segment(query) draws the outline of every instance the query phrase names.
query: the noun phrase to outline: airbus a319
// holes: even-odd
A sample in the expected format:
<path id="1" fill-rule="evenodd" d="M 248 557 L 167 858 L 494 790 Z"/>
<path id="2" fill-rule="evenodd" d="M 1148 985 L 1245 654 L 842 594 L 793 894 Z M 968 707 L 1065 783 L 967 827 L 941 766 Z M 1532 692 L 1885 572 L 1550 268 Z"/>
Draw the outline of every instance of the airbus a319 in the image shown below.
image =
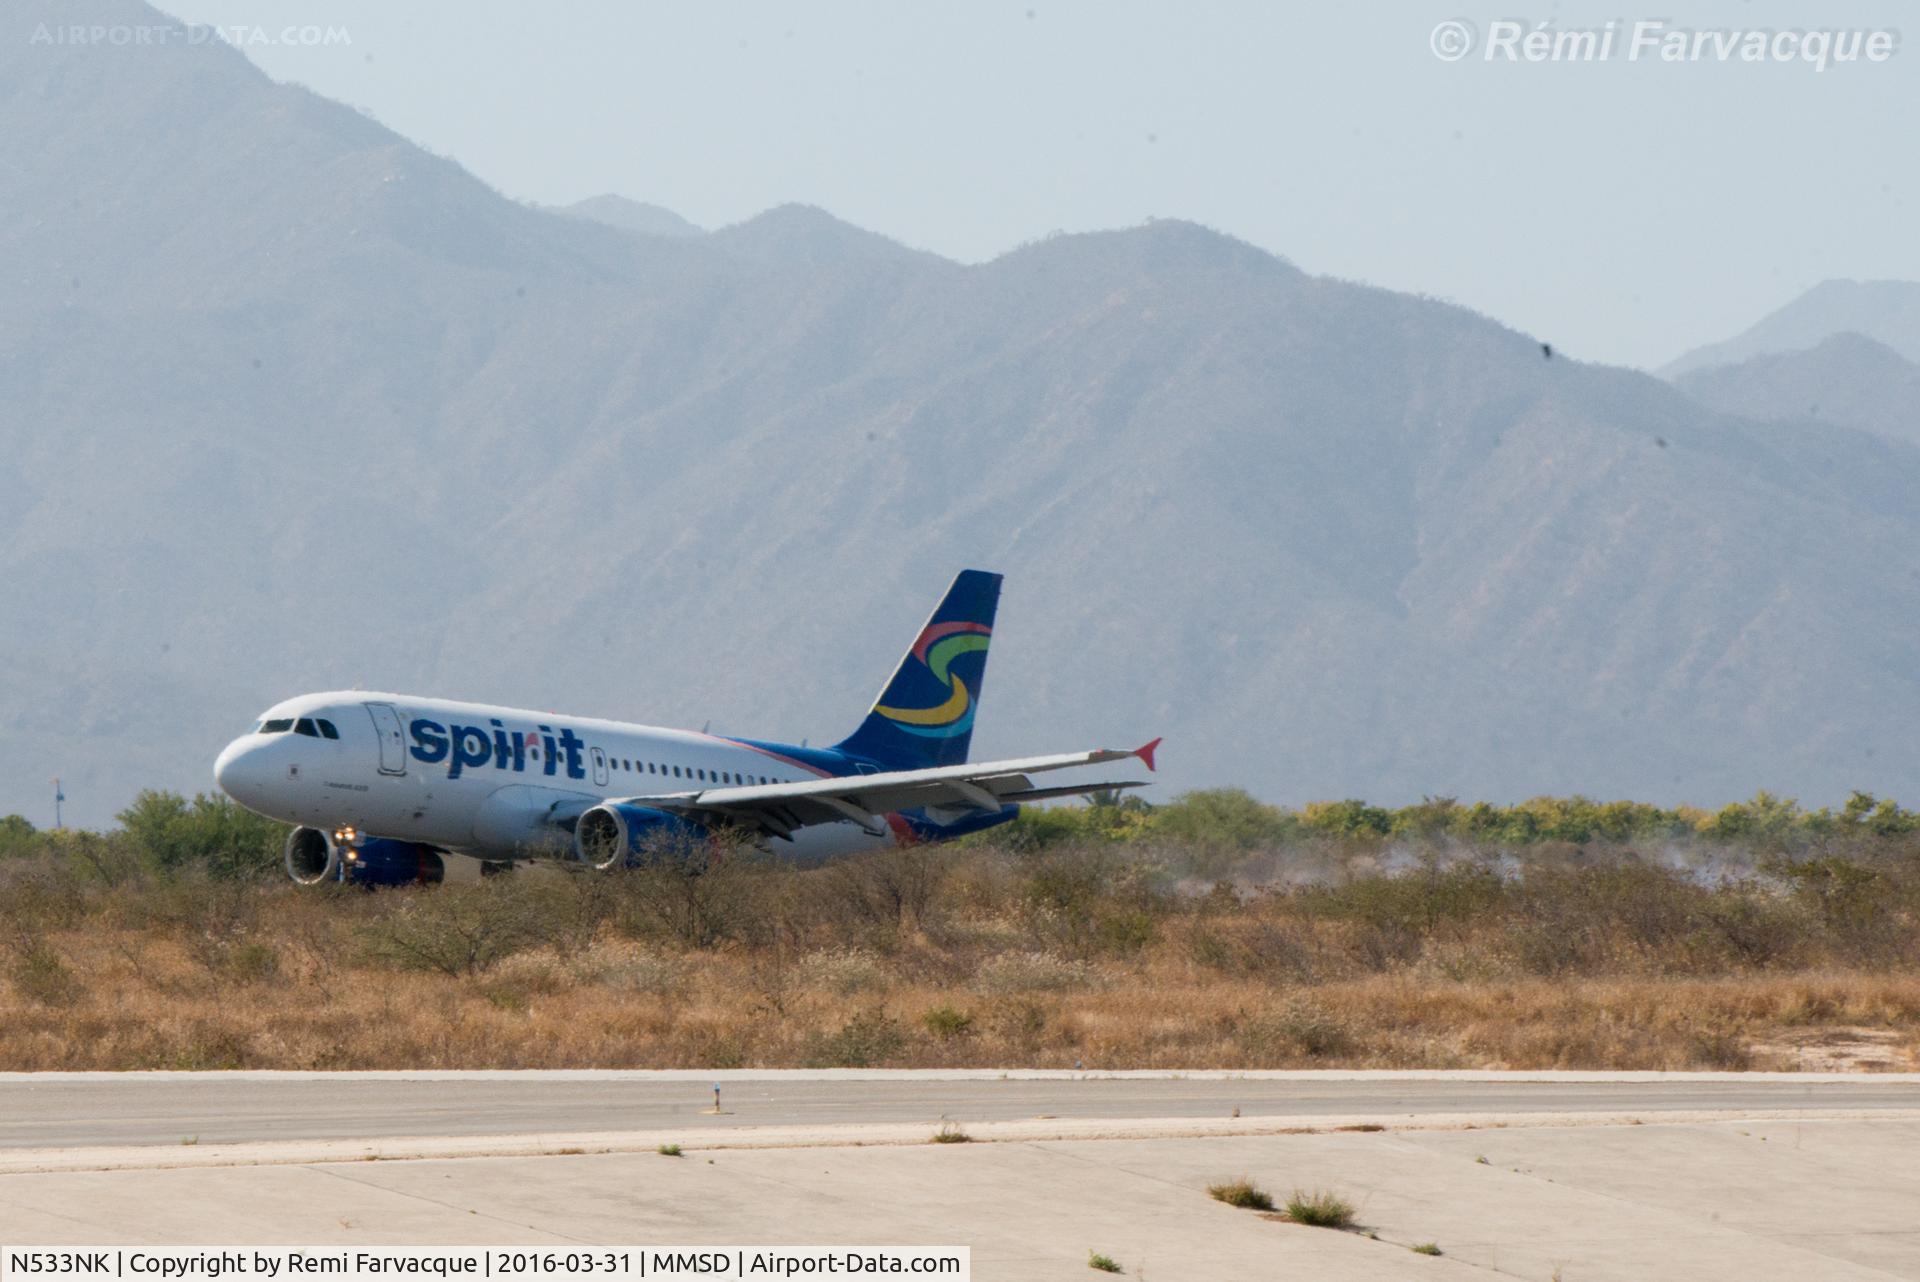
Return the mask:
<path id="1" fill-rule="evenodd" d="M 887 845 L 946 840 L 1010 821 L 1026 802 L 1142 786 L 1137 779 L 1044 786 L 1032 776 L 1135 758 L 1152 770 L 1159 739 L 1131 751 L 1102 749 L 977 763 L 967 761 L 1001 583 L 997 573 L 961 571 L 858 728 L 833 746 L 820 748 L 422 697 L 354 691 L 303 695 L 276 704 L 219 755 L 214 772 L 219 788 L 251 811 L 295 825 L 284 850 L 287 874 L 305 885 L 338 880 L 382 886 L 444 879 L 452 862 L 486 870 L 528 860 L 569 860 L 600 870 L 635 865 L 676 842 L 699 842 L 724 829 L 747 832 L 771 848 L 814 860 Z"/>

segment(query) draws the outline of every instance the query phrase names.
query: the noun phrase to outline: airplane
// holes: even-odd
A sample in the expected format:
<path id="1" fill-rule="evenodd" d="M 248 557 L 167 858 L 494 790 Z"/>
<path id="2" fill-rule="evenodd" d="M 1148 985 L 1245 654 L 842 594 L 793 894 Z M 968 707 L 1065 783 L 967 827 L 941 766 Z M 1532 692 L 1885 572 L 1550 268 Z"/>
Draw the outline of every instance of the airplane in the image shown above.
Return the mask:
<path id="1" fill-rule="evenodd" d="M 864 719 L 846 739 L 821 748 L 415 696 L 354 691 L 302 695 L 276 704 L 220 753 L 213 768 L 217 786 L 245 809 L 295 826 L 283 849 L 286 872 L 298 884 L 342 882 L 373 886 L 445 881 L 450 863 L 464 875 L 500 871 L 522 862 L 563 862 L 600 870 L 639 866 L 659 856 L 665 842 L 705 842 L 724 829 L 743 832 L 764 848 L 811 861 L 882 847 L 947 840 L 1006 823 L 1028 802 L 1146 786 L 1138 779 L 1041 787 L 1031 775 L 1136 758 L 1152 771 L 1159 738 L 1131 751 L 1104 749 L 976 763 L 966 761 L 1003 576 L 966 569 L 956 577 Z"/>

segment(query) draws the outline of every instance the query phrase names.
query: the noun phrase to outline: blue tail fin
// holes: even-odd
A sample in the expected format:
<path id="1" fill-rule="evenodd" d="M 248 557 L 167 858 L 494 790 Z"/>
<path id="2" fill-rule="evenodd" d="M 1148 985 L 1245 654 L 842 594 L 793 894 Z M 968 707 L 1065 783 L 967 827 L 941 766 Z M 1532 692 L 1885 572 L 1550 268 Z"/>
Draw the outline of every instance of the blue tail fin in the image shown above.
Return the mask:
<path id="1" fill-rule="evenodd" d="M 888 769 L 909 770 L 965 763 L 981 689 L 1002 576 L 979 570 L 964 570 L 956 578 L 859 728 L 837 746 L 838 750 L 872 759 Z"/>

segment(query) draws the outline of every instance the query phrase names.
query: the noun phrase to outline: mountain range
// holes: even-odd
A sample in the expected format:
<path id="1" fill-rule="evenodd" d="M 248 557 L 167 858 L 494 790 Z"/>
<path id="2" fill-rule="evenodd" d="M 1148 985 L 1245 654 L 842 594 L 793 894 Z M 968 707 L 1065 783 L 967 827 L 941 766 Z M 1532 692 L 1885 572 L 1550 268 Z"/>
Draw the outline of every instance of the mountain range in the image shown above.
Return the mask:
<path id="1" fill-rule="evenodd" d="M 1740 363 L 1758 356 L 1810 350 L 1835 335 L 1852 332 L 1873 340 L 1911 361 L 1920 362 L 1920 283 L 1894 280 L 1864 281 L 1833 278 L 1814 286 L 1739 334 L 1724 341 L 1697 348 L 1672 361 L 1659 372 L 1672 379 L 1703 368 Z"/>
<path id="2" fill-rule="evenodd" d="M 1730 364 L 1699 367 L 1678 376 L 1674 382 L 1697 401 L 1728 412 L 1766 420 L 1803 420 L 1855 428 L 1920 445 L 1920 366 L 1886 345 L 1854 331 L 1840 331 L 1805 349 L 1764 353 Z"/>
<path id="3" fill-rule="evenodd" d="M 361 685 L 817 742 L 849 732 L 952 572 L 971 564 L 1008 573 L 974 749 L 990 756 L 1166 738 L 1157 793 L 1234 784 L 1276 801 L 1563 792 L 1714 804 L 1767 787 L 1820 804 L 1857 788 L 1919 796 L 1920 447 L 1806 376 L 1757 406 L 1705 369 L 1858 331 L 1884 345 L 1866 356 L 1843 343 L 1835 369 L 1915 356 L 1861 317 L 1782 349 L 1736 345 L 1663 378 L 1547 354 L 1538 339 L 1453 305 L 1312 274 L 1234 238 L 1181 220 L 1038 240 L 983 265 L 962 266 L 796 205 L 713 231 L 617 196 L 553 211 L 515 202 L 351 109 L 266 78 L 234 48 L 76 46 L 0 41 L 0 257 L 11 277 L 0 311 L 0 809 L 50 819 L 51 775 L 63 776 L 74 821 L 103 824 L 140 786 L 205 789 L 217 749 L 270 702 L 300 691 Z M 99 22 L 166 22 L 135 0 L 106 0 Z M 66 11 L 56 0 L 22 0 L 27 30 Z"/>

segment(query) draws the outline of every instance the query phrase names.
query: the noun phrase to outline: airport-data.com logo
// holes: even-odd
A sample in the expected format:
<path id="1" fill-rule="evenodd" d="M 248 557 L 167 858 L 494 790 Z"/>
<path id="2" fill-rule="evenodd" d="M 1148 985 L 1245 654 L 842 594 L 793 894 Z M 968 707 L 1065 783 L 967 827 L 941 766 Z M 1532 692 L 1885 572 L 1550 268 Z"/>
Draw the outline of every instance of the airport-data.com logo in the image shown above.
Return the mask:
<path id="1" fill-rule="evenodd" d="M 352 45 L 351 32 L 345 27 L 297 24 L 277 28 L 246 24 L 159 23 L 143 24 L 58 24 L 38 23 L 26 38 L 29 45 L 49 47 L 178 47 L 224 44 L 240 47 L 292 46 L 297 47 L 327 47 Z"/>
<path id="2" fill-rule="evenodd" d="M 1440 21 L 1429 34 L 1431 54 L 1444 62 L 1531 63 L 1597 63 L 1797 65 L 1819 72 L 1846 65 L 1887 63 L 1900 50 L 1901 34 L 1897 28 L 1696 28 L 1676 26 L 1665 19 L 1610 20 L 1596 27 L 1560 28 L 1554 20 L 1492 19 L 1484 27 L 1464 17 Z"/>

